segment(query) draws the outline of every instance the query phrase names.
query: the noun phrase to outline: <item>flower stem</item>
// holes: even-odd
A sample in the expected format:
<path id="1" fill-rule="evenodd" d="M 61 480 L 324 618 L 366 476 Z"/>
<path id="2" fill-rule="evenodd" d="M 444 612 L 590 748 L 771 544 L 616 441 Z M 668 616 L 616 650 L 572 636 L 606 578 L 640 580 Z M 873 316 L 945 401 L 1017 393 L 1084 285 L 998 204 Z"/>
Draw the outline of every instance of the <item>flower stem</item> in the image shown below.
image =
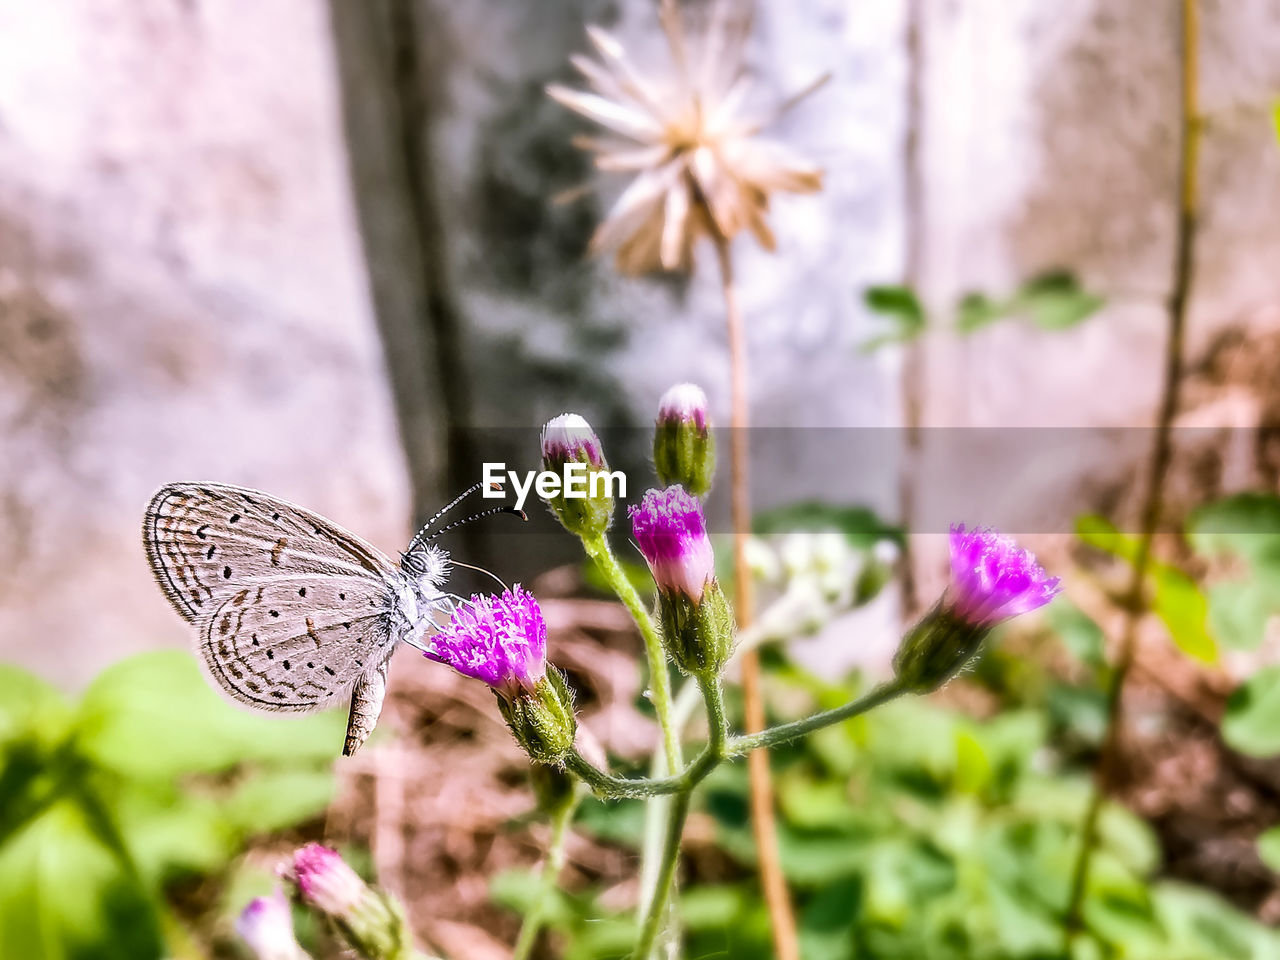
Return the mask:
<path id="1" fill-rule="evenodd" d="M 796 721 L 776 726 L 757 733 L 734 737 L 728 741 L 726 752 L 729 757 L 736 757 L 760 748 L 774 746 L 789 742 L 807 734 L 869 711 L 908 692 L 907 688 L 894 681 L 879 685 L 863 696 L 839 707 Z"/>
<path id="2" fill-rule="evenodd" d="M 1146 608 L 1144 595 L 1154 539 L 1163 509 L 1164 483 L 1172 457 L 1172 426 L 1180 401 L 1187 310 L 1192 281 L 1195 238 L 1198 214 L 1198 160 L 1201 125 L 1198 103 L 1198 56 L 1199 30 L 1197 0 L 1183 0 L 1181 22 L 1182 97 L 1181 101 L 1180 188 L 1172 286 L 1168 302 L 1168 332 L 1165 348 L 1162 390 L 1141 518 L 1141 527 L 1129 585 L 1120 647 L 1107 691 L 1107 727 L 1098 762 L 1095 786 L 1082 822 L 1080 844 L 1064 919 L 1064 942 L 1068 953 L 1083 930 L 1083 912 L 1092 858 L 1097 842 L 1098 823 L 1106 794 L 1113 786 L 1118 765 L 1123 717 L 1123 690 L 1135 659 L 1138 620 Z"/>
<path id="3" fill-rule="evenodd" d="M 650 675 L 649 685 L 655 711 L 661 728 L 668 767 L 671 771 L 679 771 L 683 764 L 682 751 L 672 721 L 671 689 L 666 656 L 658 631 L 649 612 L 644 606 L 637 592 L 619 565 L 605 538 L 601 537 L 584 539 L 584 549 L 595 561 L 611 587 L 632 616 L 643 638 Z"/>
<path id="4" fill-rule="evenodd" d="M 757 733 L 728 738 L 723 702 L 718 680 L 700 683 L 706 703 L 710 728 L 710 738 L 707 746 L 680 775 L 657 778 L 627 778 L 614 776 L 596 767 L 574 750 L 566 759 L 566 766 L 603 797 L 611 799 L 633 799 L 672 795 L 677 796 L 695 787 L 717 766 L 726 759 L 733 759 L 760 748 L 786 743 L 815 731 L 869 711 L 910 691 L 895 681 L 880 685 L 861 697 L 839 707 L 793 722 L 776 726 Z"/>
<path id="5" fill-rule="evenodd" d="M 684 825 L 688 814 L 692 787 L 687 787 L 674 796 L 669 814 L 654 896 L 643 921 L 640 936 L 633 957 L 637 960 L 650 960 L 656 940 L 662 928 L 678 862 Z"/>
<path id="6" fill-rule="evenodd" d="M 513 953 L 512 960 L 527 960 L 536 942 L 544 920 L 549 900 L 565 863 L 566 847 L 570 825 L 577 808 L 578 802 L 576 798 L 566 804 L 554 813 L 552 820 L 552 834 L 546 860 L 539 879 L 539 888 L 535 902 L 525 917 Z"/>
<path id="7" fill-rule="evenodd" d="M 720 230 L 711 230 L 717 254 L 725 303 L 731 374 L 731 508 L 734 530 L 735 611 L 739 629 L 750 628 L 753 618 L 753 584 L 745 550 L 752 525 L 748 479 L 748 430 L 747 359 L 742 317 L 737 298 L 729 240 Z M 796 927 L 779 855 L 768 756 L 760 751 L 749 756 L 749 789 L 753 831 L 757 847 L 761 880 L 769 915 L 777 960 L 800 960 Z M 766 720 L 760 684 L 761 678 L 757 652 L 751 650 L 741 657 L 745 725 L 748 732 L 763 729 Z M 717 222 L 708 209 L 708 223 Z"/>

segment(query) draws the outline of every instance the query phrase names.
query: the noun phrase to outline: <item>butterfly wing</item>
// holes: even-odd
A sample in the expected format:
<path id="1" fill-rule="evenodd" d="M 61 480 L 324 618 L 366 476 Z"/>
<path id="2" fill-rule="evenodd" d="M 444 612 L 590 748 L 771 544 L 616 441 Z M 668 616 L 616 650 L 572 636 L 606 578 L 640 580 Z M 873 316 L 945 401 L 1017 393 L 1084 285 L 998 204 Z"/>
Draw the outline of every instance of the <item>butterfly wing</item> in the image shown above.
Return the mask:
<path id="1" fill-rule="evenodd" d="M 389 605 L 395 602 L 376 579 L 366 577 L 331 575 L 267 580 L 243 584 L 200 619 L 199 654 L 207 675 L 232 699 L 257 711 L 309 713 L 344 701 L 358 679 L 386 663 L 398 638 L 396 613 Z"/>
<path id="2" fill-rule="evenodd" d="M 143 540 L 157 583 L 180 615 L 189 622 L 197 623 L 242 587 L 298 576 L 343 576 L 376 580 L 392 592 L 399 579 L 398 568 L 382 553 L 358 537 L 311 511 L 252 489 L 209 483 L 176 483 L 163 486 L 152 499 L 144 515 Z"/>
<path id="3" fill-rule="evenodd" d="M 200 661 L 212 682 L 234 701 L 263 712 L 311 712 L 343 701 L 359 678 L 386 661 L 404 629 L 404 615 L 398 608 L 401 574 L 387 557 L 358 537 L 309 510 L 252 489 L 210 483 L 176 483 L 160 488 L 145 511 L 143 533 L 145 548 L 158 584 L 180 615 L 198 628 Z"/>

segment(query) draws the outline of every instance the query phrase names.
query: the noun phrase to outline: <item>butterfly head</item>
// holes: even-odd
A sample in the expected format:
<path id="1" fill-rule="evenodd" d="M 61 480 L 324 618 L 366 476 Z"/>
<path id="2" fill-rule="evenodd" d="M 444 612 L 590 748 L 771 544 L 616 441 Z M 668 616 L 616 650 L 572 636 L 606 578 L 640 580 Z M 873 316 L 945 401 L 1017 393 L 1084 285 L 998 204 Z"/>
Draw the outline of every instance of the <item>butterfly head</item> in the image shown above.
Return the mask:
<path id="1" fill-rule="evenodd" d="M 448 576 L 450 562 L 448 552 L 438 546 L 418 541 L 407 552 L 402 554 L 401 567 L 406 576 L 418 587 L 419 592 L 425 596 L 438 595 Z"/>

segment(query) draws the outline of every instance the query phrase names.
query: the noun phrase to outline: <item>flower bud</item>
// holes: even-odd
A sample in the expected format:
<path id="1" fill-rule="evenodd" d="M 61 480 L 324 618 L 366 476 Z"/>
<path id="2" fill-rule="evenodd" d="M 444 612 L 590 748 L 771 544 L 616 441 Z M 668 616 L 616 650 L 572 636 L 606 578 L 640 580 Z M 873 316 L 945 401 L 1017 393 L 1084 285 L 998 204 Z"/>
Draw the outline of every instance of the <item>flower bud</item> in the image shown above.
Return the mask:
<path id="1" fill-rule="evenodd" d="M 712 678 L 720 675 L 732 652 L 735 630 L 735 623 L 732 610 L 717 580 L 712 579 L 704 590 L 700 602 L 694 603 L 681 593 L 659 592 L 659 618 L 666 650 L 681 671 L 692 676 Z"/>
<path id="2" fill-rule="evenodd" d="M 905 635 L 893 662 L 899 682 L 915 693 L 934 691 L 958 673 L 977 653 L 985 637 L 1000 622 L 1043 606 L 1059 592 L 1059 578 L 1050 578 L 1031 553 L 1018 547 L 1012 540 L 984 527 L 967 532 L 963 524 L 953 525 L 950 532 L 951 581 L 934 607 Z"/>
<path id="3" fill-rule="evenodd" d="M 703 391 L 694 384 L 686 383 L 671 387 L 661 398 L 655 429 L 653 453 L 657 477 L 664 487 L 679 484 L 695 497 L 704 498 L 711 489 L 715 470 L 715 442 L 710 430 L 707 399 Z"/>
<path id="4" fill-rule="evenodd" d="M 573 747 L 576 735 L 576 719 L 572 693 L 560 671 L 551 666 L 531 691 L 522 691 L 511 697 L 498 696 L 499 709 L 518 743 L 535 763 L 560 766 Z"/>
<path id="5" fill-rule="evenodd" d="M 362 956 L 379 960 L 397 960 L 410 954 L 412 938 L 402 911 L 393 899 L 367 885 L 345 862 L 337 851 L 312 842 L 296 851 L 288 877 L 295 883 L 303 903 L 328 917 L 351 947 Z"/>
<path id="6" fill-rule="evenodd" d="M 734 624 L 731 610 L 714 574 L 714 554 L 707 534 L 701 504 L 678 484 L 663 490 L 648 490 L 641 503 L 629 511 L 637 544 L 648 563 L 659 591 L 659 613 L 666 649 L 679 668 L 686 673 L 706 677 L 719 675 L 733 648 Z"/>
<path id="7" fill-rule="evenodd" d="M 259 960 L 308 960 L 308 955 L 301 949 L 294 936 L 290 905 L 281 890 L 277 889 L 269 896 L 256 898 L 245 907 L 237 919 L 235 926 L 237 932 Z"/>
<path id="8" fill-rule="evenodd" d="M 562 487 L 546 501 L 565 528 L 583 539 L 602 537 L 612 522 L 614 503 L 611 484 L 593 480 L 592 474 L 608 472 L 608 466 L 604 458 L 600 441 L 585 419 L 576 414 L 566 413 L 554 418 L 544 426 L 541 436 L 543 468 L 562 477 Z M 566 472 L 566 466 L 581 465 L 584 470 L 586 496 L 567 496 L 563 485 L 572 478 Z"/>

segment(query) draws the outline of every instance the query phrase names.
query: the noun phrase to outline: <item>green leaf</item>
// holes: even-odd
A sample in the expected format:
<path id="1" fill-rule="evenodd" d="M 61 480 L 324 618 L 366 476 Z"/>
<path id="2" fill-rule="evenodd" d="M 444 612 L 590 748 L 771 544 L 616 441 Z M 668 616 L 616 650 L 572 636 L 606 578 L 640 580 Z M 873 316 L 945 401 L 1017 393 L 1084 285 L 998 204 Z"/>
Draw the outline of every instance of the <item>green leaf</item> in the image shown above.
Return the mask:
<path id="1" fill-rule="evenodd" d="M 113 852 L 99 841 L 79 805 L 62 800 L 0 848 L 0 957 L 42 960 L 157 960 L 164 952 L 156 918 L 155 904 Z"/>
<path id="2" fill-rule="evenodd" d="M 1059 597 L 1057 601 L 1047 607 L 1046 612 L 1048 623 L 1070 653 L 1080 662 L 1097 672 L 1106 669 L 1105 648 L 1105 638 L 1101 627 L 1066 597 Z"/>
<path id="3" fill-rule="evenodd" d="M 918 337 L 925 331 L 927 323 L 925 313 L 914 292 L 903 286 L 872 286 L 863 293 L 866 307 L 887 320 L 889 329 L 865 341 L 859 348 L 864 352 L 870 352 L 891 344 L 907 342 Z"/>
<path id="4" fill-rule="evenodd" d="M 1025 313 L 1033 324 L 1045 330 L 1061 330 L 1076 326 L 1097 312 L 1105 304 L 1102 298 L 1084 291 L 1073 274 L 1063 271 L 1053 271 L 1039 276 L 1027 282 L 1015 297 L 1012 306 L 1015 311 Z"/>
<path id="5" fill-rule="evenodd" d="M 43 749 L 48 749 L 62 740 L 68 729 L 72 714 L 71 708 L 65 697 L 47 682 L 33 674 L 12 665 L 0 664 L 0 751 L 8 741 L 32 740 Z"/>
<path id="6" fill-rule="evenodd" d="M 1280 753 L 1280 666 L 1272 666 L 1260 670 L 1243 683 L 1228 700 L 1221 728 L 1224 741 L 1233 749 L 1250 756 L 1267 757 Z"/>
<path id="7" fill-rule="evenodd" d="M 971 292 L 964 295 L 957 305 L 956 329 L 960 332 L 966 334 L 974 332 L 993 323 L 1007 315 L 1007 306 L 997 302 L 979 292 Z"/>
<path id="8" fill-rule="evenodd" d="M 1217 659 L 1217 644 L 1208 631 L 1208 602 L 1204 594 L 1190 578 L 1176 568 L 1149 557 L 1147 565 L 1147 574 L 1153 610 L 1164 624 L 1176 646 L 1189 656 L 1207 663 L 1214 663 Z M 1138 538 L 1118 531 L 1110 521 L 1096 515 L 1086 515 L 1077 519 L 1076 534 L 1083 542 L 1134 564 L 1140 551 Z"/>
<path id="9" fill-rule="evenodd" d="M 310 770 L 274 770 L 254 775 L 237 788 L 221 806 L 222 814 L 241 834 L 249 835 L 280 830 L 316 817 L 323 812 L 333 798 L 336 783 L 329 768 Z"/>
<path id="10" fill-rule="evenodd" d="M 1264 831 L 1257 840 L 1257 848 L 1260 859 L 1274 872 L 1280 873 L 1280 825 Z"/>
<path id="11" fill-rule="evenodd" d="M 1215 634 L 1225 644 L 1236 649 L 1256 649 L 1264 638 L 1266 625 L 1271 618 L 1280 614 L 1280 499 L 1270 494 L 1246 493 L 1225 498 L 1197 509 L 1187 521 L 1188 540 L 1197 553 L 1211 560 L 1232 559 L 1244 567 L 1244 578 L 1234 578 L 1213 584 L 1208 591 L 1210 622 Z"/>
<path id="12" fill-rule="evenodd" d="M 245 761 L 282 762 L 319 762 L 339 754 L 345 729 L 345 710 L 305 717 L 266 717 L 232 706 L 212 690 L 190 654 L 179 651 L 163 651 L 139 655 L 111 666 L 96 678 L 82 700 L 78 722 L 80 748 L 98 763 L 130 776 L 167 780 L 186 773 L 223 771 Z"/>

